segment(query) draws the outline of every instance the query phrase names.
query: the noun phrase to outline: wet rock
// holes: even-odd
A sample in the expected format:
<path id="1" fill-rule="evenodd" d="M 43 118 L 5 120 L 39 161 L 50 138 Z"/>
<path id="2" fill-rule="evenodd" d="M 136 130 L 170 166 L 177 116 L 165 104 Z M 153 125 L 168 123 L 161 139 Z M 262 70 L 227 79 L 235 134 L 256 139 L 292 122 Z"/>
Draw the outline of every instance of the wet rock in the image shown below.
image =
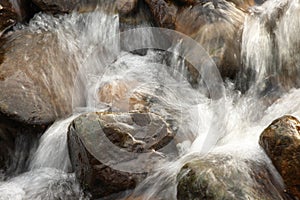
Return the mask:
<path id="1" fill-rule="evenodd" d="M 55 13 L 68 13 L 76 9 L 80 2 L 80 0 L 32 0 L 34 4 L 35 4 L 43 11 Z"/>
<path id="2" fill-rule="evenodd" d="M 300 124 L 299 120 L 292 116 L 284 116 L 272 122 L 263 132 L 260 137 L 260 144 L 264 149 L 267 154 L 271 159 L 274 165 L 279 172 L 283 179 L 286 185 L 287 192 L 291 194 L 300 199 L 300 136 L 299 132 L 300 128 Z"/>
<path id="3" fill-rule="evenodd" d="M 136 9 L 138 4 L 138 0 L 117 0 L 116 4 L 117 6 L 117 8 L 120 14 L 124 14 L 124 15 L 128 14 L 132 12 Z"/>
<path id="4" fill-rule="evenodd" d="M 58 38 L 54 33 L 46 32 L 38 32 L 34 33 L 26 30 L 18 31 L 4 38 L 4 43 L 0 48 L 0 55 L 2 55 L 2 63 L 0 66 L 0 113 L 9 118 L 27 124 L 49 124 L 59 117 L 67 116 L 72 110 L 72 103 L 71 98 L 74 79 L 77 67 L 73 61 L 59 45 Z"/>
<path id="5" fill-rule="evenodd" d="M 157 24 L 162 27 L 167 28 L 174 29 L 175 27 L 176 16 L 178 9 L 178 8 L 174 3 L 165 1 L 166 0 L 145 0 L 147 4 L 148 4 L 153 15 Z"/>
<path id="6" fill-rule="evenodd" d="M 2 179 L 13 176 L 17 175 L 25 171 L 27 168 L 28 163 L 27 162 L 31 151 L 33 146 L 37 143 L 38 139 L 38 135 L 44 131 L 46 127 L 38 126 L 29 126 L 22 124 L 18 122 L 7 119 L 0 115 L 0 144 L 1 148 L 0 149 L 0 173 L 2 170 L 4 177 L 3 175 Z M 1 174 L 0 179 L 1 181 Z"/>
<path id="7" fill-rule="evenodd" d="M 0 2 L 0 37 L 4 31 L 12 26 L 17 22 L 17 18 L 18 16 L 9 0 L 4 0 Z"/>
<path id="8" fill-rule="evenodd" d="M 49 13 L 56 14 L 70 13 L 74 11 L 77 11 L 81 13 L 90 12 L 94 11 L 94 10 L 100 8 L 98 7 L 99 1 L 97 0 L 32 0 L 32 1 L 41 11 Z M 101 1 L 101 7 L 104 7 L 109 4 L 111 4 L 115 1 Z"/>
<path id="9" fill-rule="evenodd" d="M 143 163 L 143 160 L 139 160 L 139 156 L 145 156 L 140 153 L 150 153 L 157 162 L 162 157 L 153 151 L 161 148 L 168 144 L 174 136 L 162 118 L 157 115 L 149 113 L 91 113 L 82 115 L 73 121 L 69 128 L 68 137 L 68 143 L 70 156 L 73 168 L 82 186 L 90 192 L 94 198 L 106 196 L 119 192 L 134 188 L 140 181 L 144 179 L 147 173 L 147 168 L 151 169 L 153 163 L 149 162 Z M 138 172 L 134 170 L 138 168 L 145 170 Z"/>
<path id="10" fill-rule="evenodd" d="M 272 173 L 268 168 L 266 164 L 261 163 L 258 161 L 250 161 L 234 158 L 230 156 L 216 155 L 211 155 L 192 161 L 185 165 L 178 176 L 177 199 L 181 200 L 196 199 L 205 199 L 209 200 L 220 199 L 269 199 L 269 200 L 276 199 L 290 199 L 283 192 L 283 188 L 277 183 Z"/>
<path id="11" fill-rule="evenodd" d="M 132 88 L 136 88 L 134 87 L 138 84 L 137 82 L 121 80 L 112 80 L 114 81 L 107 82 L 101 85 L 98 91 L 98 97 L 100 102 L 108 104 L 112 109 L 114 111 L 121 111 L 123 112 L 137 110 L 144 111 L 148 111 L 149 103 L 148 101 L 147 103 L 147 98 L 144 94 L 140 94 L 142 93 L 132 91 Z"/>
<path id="12" fill-rule="evenodd" d="M 189 5 L 193 5 L 199 2 L 199 0 L 177 0 L 178 2 L 183 3 Z"/>
<path id="13" fill-rule="evenodd" d="M 224 77 L 234 78 L 239 70 L 240 64 L 240 49 L 241 29 L 244 19 L 244 13 L 233 5 L 225 1 L 209 1 L 204 4 L 200 3 L 192 7 L 182 9 L 178 12 L 175 25 L 175 30 L 183 33 L 193 38 L 202 46 L 215 62 L 220 71 L 221 75 Z"/>
<path id="14" fill-rule="evenodd" d="M 233 4 L 223 0 L 200 2 L 192 6 L 186 7 L 187 6 L 180 7 L 167 1 L 161 0 L 152 1 L 148 0 L 147 2 L 158 25 L 165 28 L 172 28 L 191 37 L 199 43 L 215 61 L 223 77 L 235 78 L 236 75 L 240 68 L 240 47 L 241 31 L 244 20 L 245 13 Z M 199 77 L 196 73 L 193 77 Z"/>

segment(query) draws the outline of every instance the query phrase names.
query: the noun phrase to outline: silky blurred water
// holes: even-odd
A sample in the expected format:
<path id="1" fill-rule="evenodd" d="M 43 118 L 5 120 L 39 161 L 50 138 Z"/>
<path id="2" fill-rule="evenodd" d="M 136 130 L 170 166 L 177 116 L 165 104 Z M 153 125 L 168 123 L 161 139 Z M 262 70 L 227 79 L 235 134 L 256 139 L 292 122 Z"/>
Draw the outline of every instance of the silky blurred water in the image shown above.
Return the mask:
<path id="1" fill-rule="evenodd" d="M 36 15 L 29 25 L 23 28 L 35 32 L 46 31 L 56 35 L 59 40 L 59 47 L 70 56 L 65 59 L 75 59 L 78 69 L 75 81 L 71 104 L 75 114 L 66 119 L 58 121 L 51 126 L 40 139 L 38 148 L 31 156 L 28 172 L 0 182 L 0 199 L 85 199 L 84 195 L 70 170 L 70 164 L 67 146 L 67 129 L 70 122 L 78 116 L 78 112 L 83 112 L 99 110 L 109 110 L 119 112 L 129 111 L 130 97 L 135 94 L 142 94 L 155 99 L 151 107 L 150 111 L 158 114 L 167 120 L 172 119 L 177 133 L 175 140 L 178 157 L 160 161 L 147 179 L 137 187 L 134 193 L 138 194 L 142 193 L 145 200 L 157 197 L 164 199 L 176 199 L 176 176 L 184 164 L 196 157 L 217 154 L 233 156 L 234 159 L 243 159 L 270 165 L 270 162 L 258 144 L 259 137 L 262 132 L 273 120 L 286 114 L 300 117 L 300 90 L 294 88 L 298 86 L 299 61 L 297 49 L 300 45 L 298 34 L 300 29 L 299 6 L 299 0 L 283 1 L 268 1 L 261 6 L 253 7 L 245 20 L 242 38 L 241 51 L 242 62 L 241 67 L 241 76 L 237 78 L 245 91 L 236 90 L 236 83 L 226 80 L 223 86 L 225 90 L 219 99 L 210 99 L 206 85 L 200 80 L 198 87 L 192 87 L 188 79 L 185 63 L 176 55 L 180 54 L 180 41 L 176 44 L 171 44 L 169 50 L 174 53 L 167 61 L 164 51 L 150 50 L 144 55 L 124 51 L 118 37 L 109 38 L 118 33 L 119 29 L 118 15 L 111 12 L 105 12 L 101 9 L 90 13 L 81 14 L 75 13 L 68 15 L 57 17 L 41 14 Z M 103 100 L 99 96 L 99 89 L 107 84 L 116 85 L 111 92 L 119 95 L 118 99 Z M 136 43 L 155 40 L 154 34 L 149 31 L 145 37 L 135 40 Z M 231 167 L 244 170 L 248 165 L 232 165 Z M 122 87 L 126 88 L 125 93 L 119 93 Z M 249 175 L 248 181 L 253 181 Z"/>

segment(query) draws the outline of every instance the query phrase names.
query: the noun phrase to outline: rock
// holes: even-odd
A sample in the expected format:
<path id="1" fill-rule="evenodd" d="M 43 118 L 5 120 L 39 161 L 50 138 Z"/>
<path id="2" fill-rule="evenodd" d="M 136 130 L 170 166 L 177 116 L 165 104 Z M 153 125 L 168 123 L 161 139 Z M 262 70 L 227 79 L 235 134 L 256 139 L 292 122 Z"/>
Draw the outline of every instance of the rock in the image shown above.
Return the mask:
<path id="1" fill-rule="evenodd" d="M 38 135 L 44 131 L 46 127 L 42 126 L 35 126 L 35 127 L 22 124 L 16 121 L 11 120 L 7 119 L 0 115 L 0 147 L 1 145 L 0 152 L 0 181 L 8 177 L 15 176 L 27 170 L 28 159 L 30 154 L 33 147 L 38 141 Z M 4 176 L 1 179 L 1 170 Z"/>
<path id="2" fill-rule="evenodd" d="M 236 6 L 237 7 L 241 9 L 246 11 L 247 10 L 252 6 L 254 6 L 256 4 L 255 0 L 227 0 L 230 2 L 234 3 Z"/>
<path id="3" fill-rule="evenodd" d="M 74 78 L 77 72 L 77 67 L 70 56 L 60 48 L 57 36 L 53 33 L 49 32 L 38 32 L 34 33 L 26 30 L 18 31 L 4 38 L 4 41 L 0 48 L 0 55 L 2 55 L 2 63 L 0 66 L 0 113 L 9 118 L 27 124 L 48 124 L 60 117 L 63 117 L 72 112 L 72 101 L 71 101 Z"/>
<path id="4" fill-rule="evenodd" d="M 17 22 L 17 18 L 18 16 L 9 0 L 4 0 L 0 2 L 0 38 L 3 33 L 3 32 L 12 26 Z"/>
<path id="5" fill-rule="evenodd" d="M 260 137 L 259 143 L 263 148 L 272 161 L 275 167 L 278 171 L 282 177 L 286 185 L 287 192 L 300 199 L 300 135 L 299 133 L 300 129 L 300 124 L 299 120 L 292 116 L 284 116 L 278 119 L 277 119 L 270 124 L 263 132 Z"/>
<path id="6" fill-rule="evenodd" d="M 126 15 L 132 12 L 136 9 L 138 4 L 138 0 L 117 0 L 116 4 L 117 6 L 117 8 L 120 14 Z"/>
<path id="7" fill-rule="evenodd" d="M 131 82 L 123 80 L 112 80 L 101 85 L 98 91 L 98 95 L 99 101 L 107 104 L 111 107 L 113 111 L 117 111 L 122 112 L 131 111 L 135 110 L 146 111 L 148 110 L 149 102 L 147 102 L 145 94 L 140 94 L 142 93 L 132 91 L 132 89 L 138 84 L 132 81 Z"/>
<path id="8" fill-rule="evenodd" d="M 189 5 L 193 5 L 199 2 L 199 0 L 177 0 L 178 2 L 183 3 Z"/>
<path id="9" fill-rule="evenodd" d="M 42 11 L 54 13 L 68 13 L 76 9 L 80 2 L 80 0 L 32 0 L 34 4 L 39 7 Z"/>
<path id="10" fill-rule="evenodd" d="M 141 153 L 148 153 L 161 148 L 168 144 L 174 136 L 170 131 L 165 121 L 157 115 L 149 113 L 91 113 L 82 115 L 73 121 L 69 128 L 68 137 L 68 143 L 71 162 L 77 177 L 80 181 L 82 186 L 90 192 L 94 198 L 103 197 L 126 190 L 134 188 L 140 181 L 144 179 L 147 173 L 146 167 L 144 172 L 129 171 L 135 169 L 144 165 L 151 169 L 153 163 L 146 163 L 142 164 L 141 160 L 137 160 L 136 156 L 132 157 L 130 155 L 145 156 Z M 124 163 L 128 170 L 122 170 L 116 167 Z M 156 162 L 160 159 L 160 155 L 153 153 Z"/>
<path id="11" fill-rule="evenodd" d="M 145 0 L 147 4 L 148 4 L 153 15 L 157 24 L 162 27 L 167 28 L 173 29 L 175 28 L 176 16 L 178 9 L 178 7 L 171 2 L 167 2 L 164 0 Z"/>
<path id="12" fill-rule="evenodd" d="M 218 199 L 263 199 L 267 200 L 278 199 L 289 199 L 283 192 L 283 190 L 273 177 L 272 174 L 266 165 L 257 161 L 250 161 L 234 158 L 230 156 L 216 155 L 208 155 L 208 156 L 191 161 L 184 166 L 178 176 L 177 197 L 178 200 L 201 199 L 211 200 Z"/>
<path id="13" fill-rule="evenodd" d="M 11 0 L 13 1 L 7 0 L 2 0 L 0 3 L 0 37 L 4 31 L 8 29 L 16 23 L 19 22 L 24 22 L 32 17 L 38 11 L 34 5 L 32 4 L 31 0 Z"/>
<path id="14" fill-rule="evenodd" d="M 240 49 L 241 29 L 244 19 L 244 13 L 233 5 L 225 1 L 220 0 L 218 1 L 209 1 L 204 4 L 200 3 L 188 8 L 180 9 L 176 17 L 175 30 L 183 33 L 193 38 L 202 46 L 215 62 L 220 71 L 222 77 L 236 78 L 235 77 L 240 68 Z"/>
<path id="15" fill-rule="evenodd" d="M 74 11 L 77 11 L 81 13 L 90 12 L 94 11 L 94 10 L 100 8 L 98 7 L 99 1 L 97 0 L 32 0 L 32 1 L 41 11 L 54 14 L 59 14 L 70 13 Z M 105 7 L 108 5 L 113 3 L 114 1 L 111 2 L 107 1 L 101 1 L 101 6 Z"/>
<path id="16" fill-rule="evenodd" d="M 235 5 L 224 0 L 210 1 L 200 2 L 192 6 L 186 7 L 187 6 L 179 7 L 172 3 L 162 0 L 146 0 L 157 23 L 161 27 L 174 29 L 191 37 L 199 43 L 214 60 L 224 78 L 227 77 L 234 79 L 240 68 L 241 59 L 240 56 L 240 43 L 245 13 L 236 7 Z M 196 73 L 193 77 L 199 77 Z"/>

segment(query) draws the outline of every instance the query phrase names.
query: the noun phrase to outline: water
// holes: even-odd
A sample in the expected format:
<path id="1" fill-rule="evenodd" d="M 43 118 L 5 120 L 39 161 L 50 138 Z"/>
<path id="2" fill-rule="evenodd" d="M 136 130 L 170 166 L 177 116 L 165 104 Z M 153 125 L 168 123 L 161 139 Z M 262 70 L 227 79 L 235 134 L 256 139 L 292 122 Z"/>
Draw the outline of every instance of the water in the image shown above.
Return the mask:
<path id="1" fill-rule="evenodd" d="M 157 113 L 167 120 L 172 119 L 175 123 L 174 127 L 177 131 L 176 142 L 178 153 L 178 158 L 166 159 L 157 165 L 147 179 L 135 189 L 134 194 L 138 196 L 142 195 L 144 199 L 160 198 L 165 199 L 176 199 L 176 177 L 183 165 L 195 158 L 208 157 L 215 154 L 224 156 L 229 155 L 233 157 L 233 163 L 229 167 L 246 172 L 241 180 L 254 185 L 254 181 L 248 173 L 248 166 L 244 160 L 263 164 L 274 170 L 268 158 L 258 144 L 259 137 L 262 132 L 273 120 L 286 114 L 300 116 L 300 102 L 295 101 L 300 95 L 298 74 L 299 70 L 298 51 L 300 43 L 297 34 L 300 28 L 299 5 L 299 0 L 283 1 L 274 0 L 253 8 L 245 20 L 241 48 L 242 65 L 238 84 L 226 80 L 224 84 L 225 92 L 217 99 L 210 99 L 206 85 L 200 82 L 197 88 L 191 86 L 188 80 L 185 69 L 185 63 L 176 56 L 171 57 L 171 67 L 166 64 L 165 53 L 149 49 L 145 55 L 139 55 L 128 52 L 122 51 L 122 44 L 117 40 L 110 40 L 111 36 L 118 33 L 119 22 L 118 15 L 111 12 L 97 11 L 84 14 L 74 14 L 57 17 L 39 14 L 30 23 L 29 27 L 22 27 L 34 31 L 49 31 L 58 35 L 60 48 L 70 56 L 65 59 L 75 59 L 78 69 L 71 102 L 74 113 L 108 109 L 119 112 L 127 111 L 131 109 L 128 105 L 129 97 L 135 94 L 142 94 L 152 96 L 157 100 L 151 108 L 151 112 Z M 38 148 L 31 157 L 28 172 L 24 173 L 0 183 L 0 199 L 50 199 L 61 198 L 66 199 L 85 198 L 74 176 L 70 171 L 70 163 L 68 154 L 66 133 L 69 123 L 79 115 L 75 113 L 72 117 L 54 123 L 40 139 Z M 101 99 L 98 95 L 99 89 L 107 84 L 114 85 L 112 92 L 120 95 L 117 99 Z M 175 53 L 180 53 L 180 43 L 170 45 L 170 50 Z M 144 34 L 148 41 L 155 40 L 156 36 L 149 32 Z M 134 40 L 137 44 L 140 40 L 148 42 L 142 38 Z M 278 183 L 282 188 L 282 180 L 278 177 Z M 234 88 L 243 87 L 243 93 Z M 124 87 L 126 92 L 119 93 Z M 273 171 L 275 177 L 279 176 Z"/>

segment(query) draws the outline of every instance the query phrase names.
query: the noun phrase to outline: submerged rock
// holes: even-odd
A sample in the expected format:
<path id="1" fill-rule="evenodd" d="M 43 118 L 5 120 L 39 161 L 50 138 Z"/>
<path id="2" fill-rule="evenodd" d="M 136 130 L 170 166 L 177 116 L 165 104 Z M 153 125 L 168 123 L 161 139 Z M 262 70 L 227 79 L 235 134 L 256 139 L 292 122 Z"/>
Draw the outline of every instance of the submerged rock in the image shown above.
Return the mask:
<path id="1" fill-rule="evenodd" d="M 300 124 L 299 120 L 292 116 L 284 116 L 272 122 L 263 132 L 260 137 L 259 143 L 263 147 L 265 151 L 272 161 L 275 167 L 279 172 L 283 179 L 286 185 L 287 192 L 291 194 L 300 199 L 300 132 Z"/>
<path id="2" fill-rule="evenodd" d="M 185 165 L 178 176 L 177 199 L 181 200 L 196 199 L 204 199 L 208 200 L 223 199 L 263 199 L 267 200 L 278 199 L 290 199 L 283 193 L 283 189 L 273 176 L 272 173 L 266 164 L 261 163 L 258 161 L 243 160 L 224 155 L 210 155 L 193 161 L 192 161 Z"/>
<path id="3" fill-rule="evenodd" d="M 148 170 L 151 170 L 153 162 L 145 163 L 139 156 L 151 156 L 155 161 L 159 161 L 161 155 L 152 151 L 160 149 L 167 145 L 174 137 L 167 124 L 162 118 L 157 115 L 150 113 L 91 113 L 82 115 L 73 121 L 69 128 L 68 137 L 68 143 L 71 162 L 77 177 L 80 181 L 82 186 L 90 192 L 94 198 L 107 196 L 119 192 L 134 188 L 140 182 L 145 178 Z M 145 171 L 141 172 L 134 171 L 139 168 Z"/>
<path id="4" fill-rule="evenodd" d="M 0 48 L 0 55 L 2 55 L 2 63 L 0 66 L 0 113 L 11 119 L 28 124 L 49 124 L 59 117 L 63 117 L 72 111 L 72 103 L 71 98 L 74 79 L 77 67 L 74 63 L 73 59 L 60 48 L 58 36 L 53 33 L 47 32 L 38 32 L 34 33 L 26 30 L 18 31 L 4 38 L 4 41 Z"/>

